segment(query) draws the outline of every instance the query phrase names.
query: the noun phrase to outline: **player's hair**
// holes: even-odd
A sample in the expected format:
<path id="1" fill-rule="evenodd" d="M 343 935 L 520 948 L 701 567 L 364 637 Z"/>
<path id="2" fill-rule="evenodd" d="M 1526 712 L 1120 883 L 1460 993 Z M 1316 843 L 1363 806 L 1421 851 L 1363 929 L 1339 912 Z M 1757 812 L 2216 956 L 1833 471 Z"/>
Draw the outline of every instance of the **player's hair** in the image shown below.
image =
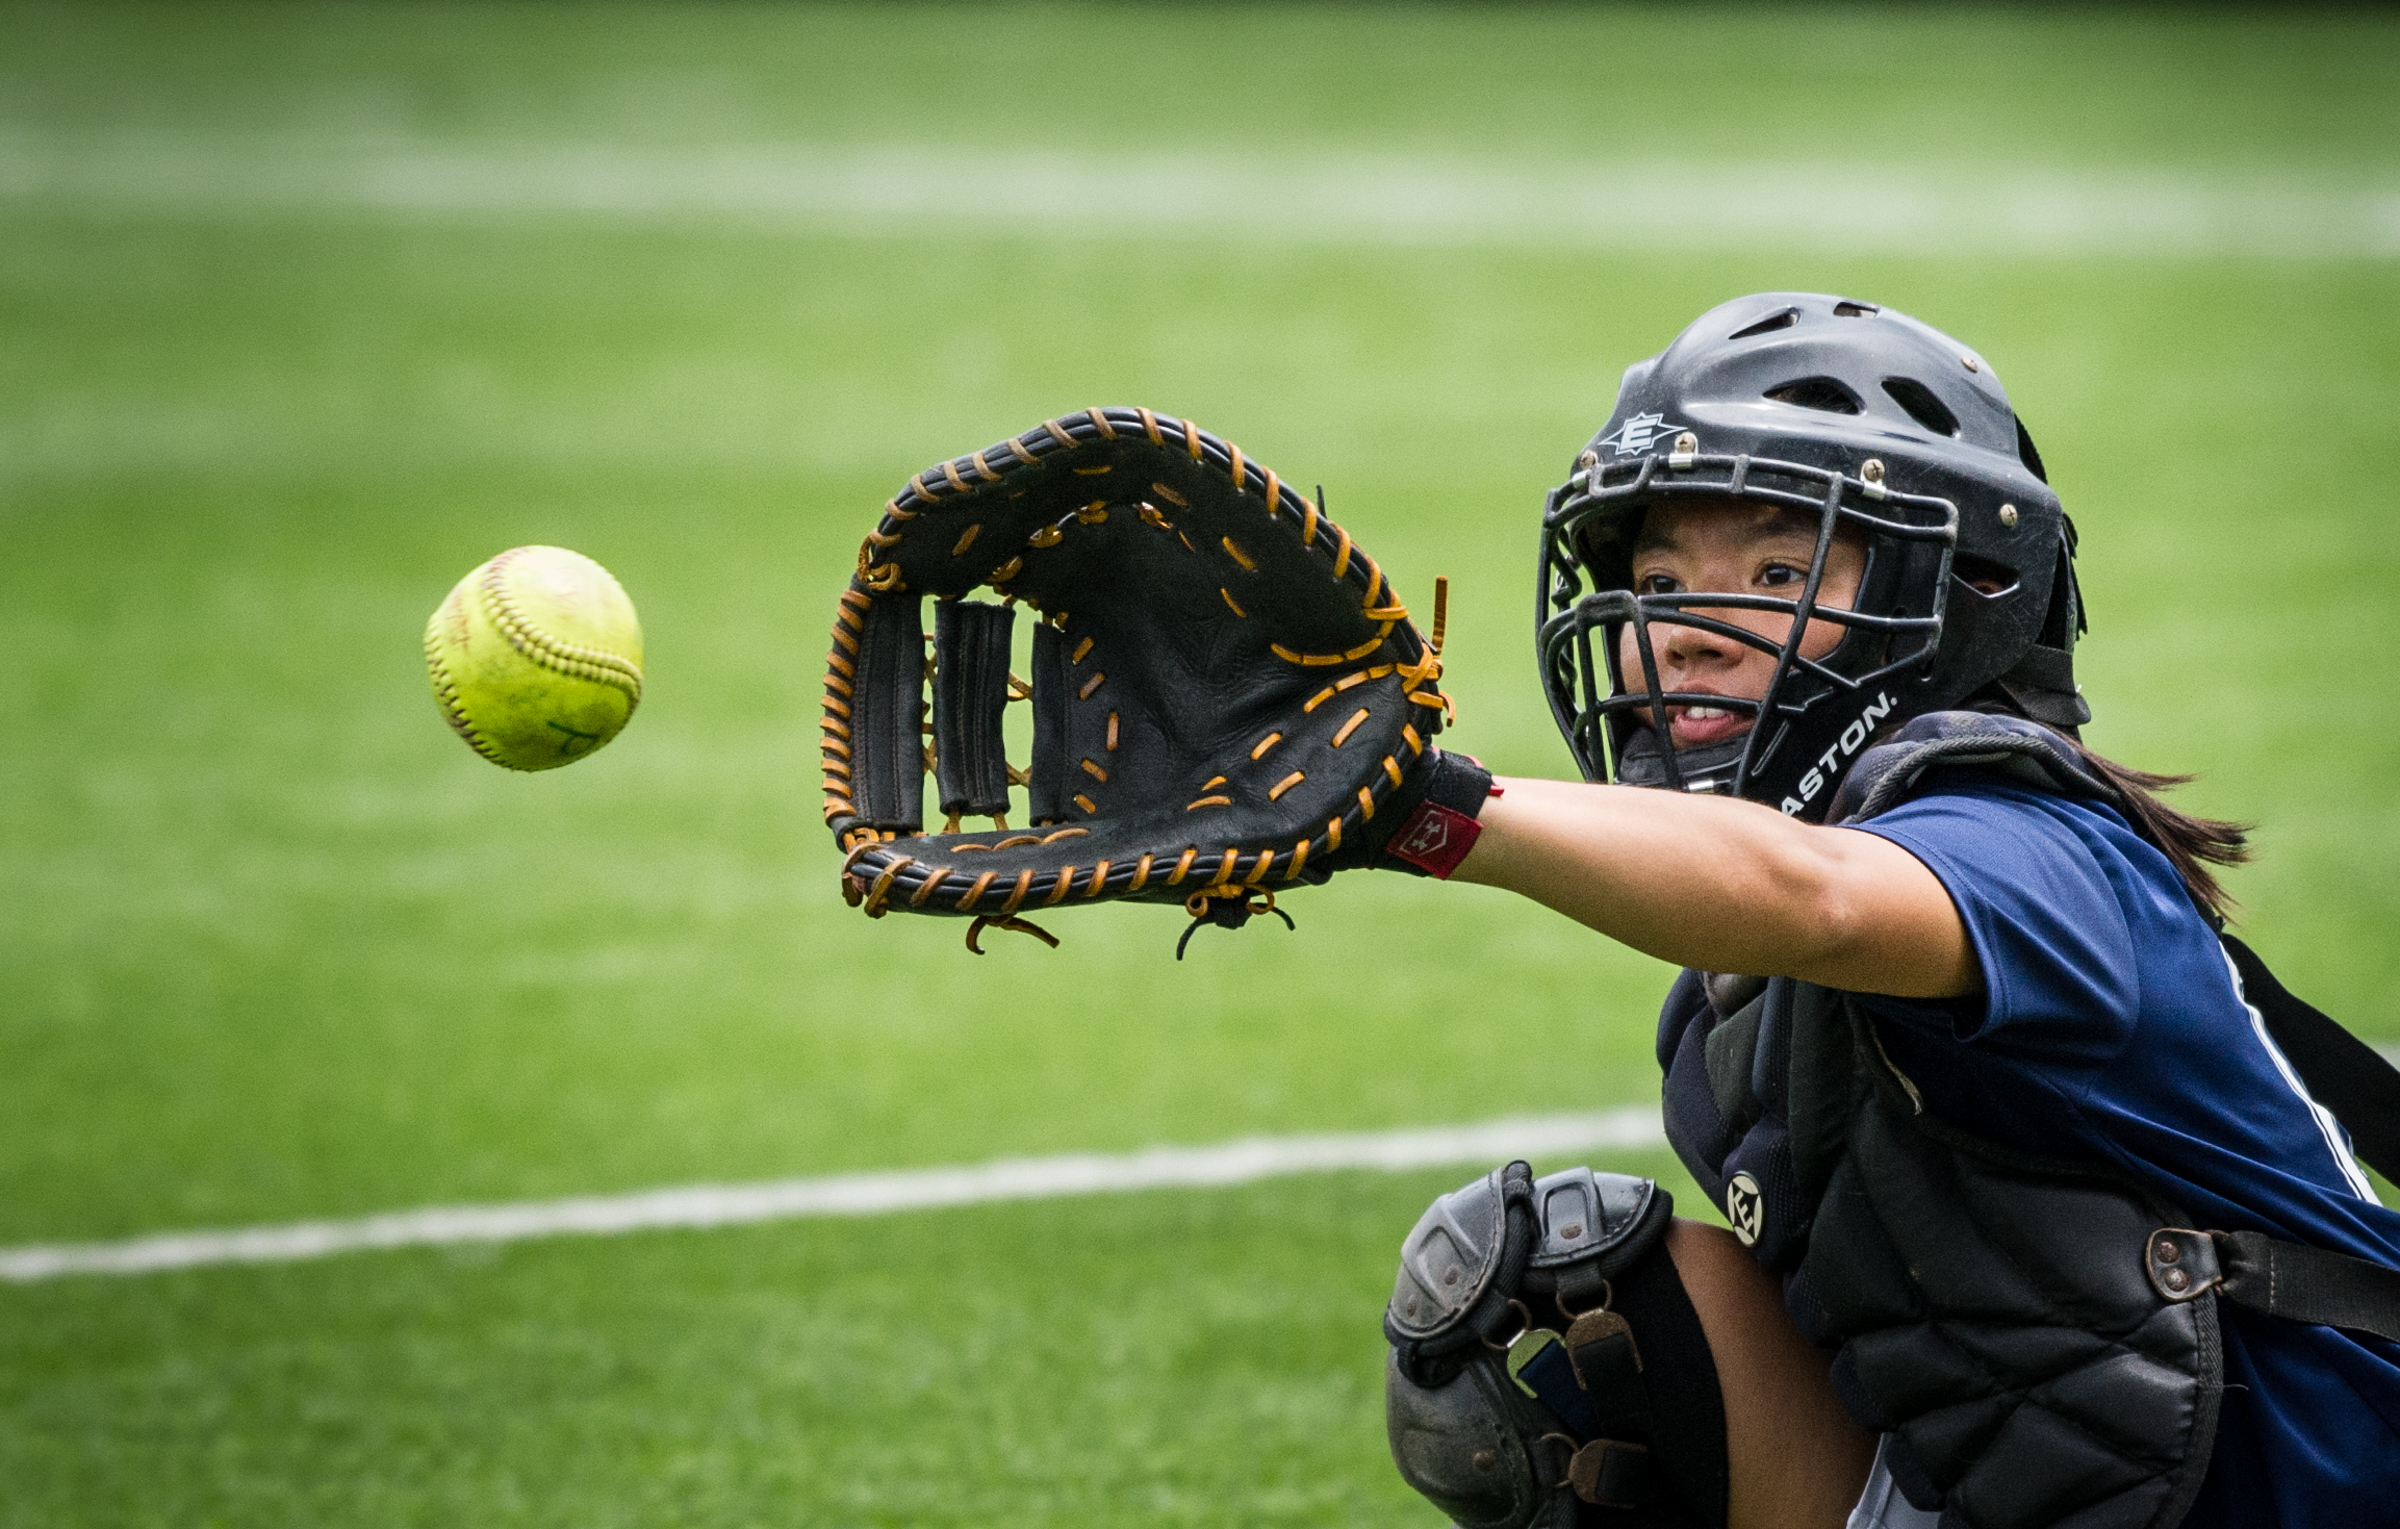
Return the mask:
<path id="1" fill-rule="evenodd" d="M 2134 768 L 2100 755 L 2082 741 L 2079 729 L 2058 728 L 2090 769 L 2119 792 L 2133 828 L 2166 855 L 2193 902 L 2213 921 L 2222 925 L 2238 906 L 2209 867 L 2245 864 L 2254 857 L 2247 838 L 2252 825 L 2188 814 L 2162 800 L 2160 793 L 2194 782 L 2196 774 L 2162 774 Z M 2022 709 L 1998 687 L 1989 687 L 1968 703 L 1967 709 L 2022 716 Z"/>
<path id="2" fill-rule="evenodd" d="M 2189 774 L 2160 774 L 2134 768 L 2101 756 L 2077 740 L 2075 746 L 2085 762 L 2119 791 L 2134 828 L 2166 854 L 2194 902 L 2219 923 L 2237 906 L 2209 867 L 2242 864 L 2252 858 L 2247 825 L 2185 813 L 2164 801 L 2158 793 L 2189 783 L 2197 777 Z"/>

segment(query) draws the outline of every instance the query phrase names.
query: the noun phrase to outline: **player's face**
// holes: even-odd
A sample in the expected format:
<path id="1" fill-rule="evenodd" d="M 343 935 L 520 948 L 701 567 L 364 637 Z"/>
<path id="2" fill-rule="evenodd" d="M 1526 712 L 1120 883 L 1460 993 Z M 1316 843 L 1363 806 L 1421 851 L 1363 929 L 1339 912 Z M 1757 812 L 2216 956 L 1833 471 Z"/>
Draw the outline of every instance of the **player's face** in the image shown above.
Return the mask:
<path id="1" fill-rule="evenodd" d="M 1636 595 L 1733 592 L 1797 601 L 1806 584 L 1817 537 L 1816 517 L 1776 507 L 1730 501 L 1692 501 L 1651 505 L 1633 550 L 1632 579 Z M 1662 691 L 1704 692 L 1754 701 L 1764 695 L 1777 663 L 1772 653 L 1684 624 L 1653 622 L 1649 628 Z M 1747 714 L 1699 705 L 1672 705 L 1667 708 L 1673 745 L 1679 750 L 1727 741 L 1753 725 Z M 1817 599 L 1821 606 L 1848 609 L 1854 603 L 1866 560 L 1863 538 L 1846 528 L 1836 534 Z M 1722 607 L 1697 607 L 1697 613 L 1748 630 L 1778 645 L 1788 640 L 1791 618 L 1779 612 Z M 1801 642 L 1802 655 L 1820 658 L 1839 644 L 1845 629 L 1833 622 L 1811 620 Z M 1631 625 L 1620 636 L 1620 670 L 1637 689 L 1643 668 Z"/>

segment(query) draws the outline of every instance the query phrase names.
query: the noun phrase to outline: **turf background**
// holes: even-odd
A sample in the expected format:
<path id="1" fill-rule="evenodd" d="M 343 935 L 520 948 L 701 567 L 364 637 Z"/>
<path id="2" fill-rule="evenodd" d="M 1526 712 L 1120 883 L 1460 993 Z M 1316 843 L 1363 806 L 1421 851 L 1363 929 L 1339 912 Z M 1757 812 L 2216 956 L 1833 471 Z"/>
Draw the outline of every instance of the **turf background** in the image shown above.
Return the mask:
<path id="1" fill-rule="evenodd" d="M 2260 824 L 2243 928 L 2297 990 L 2380 1039 L 2400 1038 L 2400 779 L 2387 748 L 2400 726 L 2400 273 L 2389 260 L 1897 259 L 1759 249 L 1737 254 L 1287 245 L 1260 239 L 831 232 L 568 217 L 412 217 L 12 197 L 0 211 L 0 1211 L 0 1242 L 1284 1131 L 1409 1125 L 1640 1099 L 1660 967 L 1500 895 L 1375 876 L 1292 900 L 1301 929 L 1199 939 L 1178 968 L 1169 913 L 1095 909 L 1058 953 L 1011 941 L 973 962 L 949 923 L 865 922 L 841 907 L 813 802 L 813 695 L 830 597 L 873 510 L 914 467 L 1092 402 L 1138 402 L 1193 416 L 1328 499 L 1409 594 L 1451 575 L 1459 744 L 1517 773 L 1568 769 L 1529 672 L 1530 523 L 1632 361 L 1722 296 L 1772 286 L 1852 291 L 1968 335 L 2009 382 L 2084 533 L 2095 744 L 2133 764 L 2203 771 L 2193 804 Z M 1381 1458 L 1374 1319 L 1399 1231 L 1461 1171 L 803 1226 L 0 1289 L 0 1524 L 1424 1521 Z M 2367 15 L 1722 10 L 192 7 L 0 9 L 0 170 L 17 143 L 775 144 L 1120 144 L 1232 154 L 1378 149 L 1496 161 L 1811 158 L 1955 171 L 2112 165 L 2387 186 L 2400 131 L 2400 27 Z M 643 713 L 611 750 L 573 771 L 513 778 L 459 749 L 424 695 L 417 632 L 448 584 L 491 551 L 539 539 L 598 556 L 640 602 L 653 659 Z"/>

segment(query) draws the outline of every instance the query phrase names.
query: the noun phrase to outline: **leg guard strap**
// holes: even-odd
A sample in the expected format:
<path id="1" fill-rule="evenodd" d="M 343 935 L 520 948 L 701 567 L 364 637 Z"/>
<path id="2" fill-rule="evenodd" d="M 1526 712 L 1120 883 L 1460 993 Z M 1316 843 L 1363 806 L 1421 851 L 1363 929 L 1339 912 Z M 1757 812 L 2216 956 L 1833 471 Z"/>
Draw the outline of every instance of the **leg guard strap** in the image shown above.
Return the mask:
<path id="1" fill-rule="evenodd" d="M 1727 1453 L 1718 1377 L 1703 1329 L 1664 1244 L 1667 1197 L 1648 1182 L 1578 1169 L 1531 1184 L 1534 1215 L 1521 1221 L 1502 1212 L 1518 1199 L 1501 1191 L 1524 1171 L 1516 1164 L 1436 1203 L 1404 1246 L 1402 1276 L 1385 1327 L 1395 1351 L 1387 1373 L 1387 1416 L 1394 1455 L 1405 1479 L 1468 1529 L 1724 1529 L 1727 1509 Z M 1469 1313 L 1492 1306 L 1510 1313 L 1505 1329 L 1485 1333 Z M 1460 1286 L 1439 1315 L 1431 1311 L 1433 1288 Z M 1528 1237 L 1538 1250 L 1528 1259 L 1497 1240 Z M 1606 1243 L 1581 1259 L 1567 1252 L 1577 1243 Z"/>

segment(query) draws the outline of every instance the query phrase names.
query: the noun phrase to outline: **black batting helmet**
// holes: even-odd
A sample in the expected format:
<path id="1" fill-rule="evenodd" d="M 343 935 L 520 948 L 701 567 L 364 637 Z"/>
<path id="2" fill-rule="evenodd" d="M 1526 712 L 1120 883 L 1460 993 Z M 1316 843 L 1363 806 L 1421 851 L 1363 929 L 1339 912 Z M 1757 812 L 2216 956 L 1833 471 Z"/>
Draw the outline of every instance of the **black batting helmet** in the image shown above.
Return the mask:
<path id="1" fill-rule="evenodd" d="M 1818 820 L 1845 768 L 1871 735 L 1918 714 L 1967 705 L 1993 705 L 2069 731 L 2089 719 L 2071 674 L 2071 649 L 2083 622 L 2072 562 L 2074 536 L 2032 443 L 1990 367 L 1971 349 L 1910 317 L 1876 305 L 1816 294 L 1772 293 L 1741 298 L 1705 313 L 1660 354 L 1627 369 L 1608 425 L 1584 448 L 1568 481 L 1550 494 L 1543 521 L 1538 617 L 1540 671 L 1558 723 L 1586 778 L 1743 795 Z M 1798 599 L 1700 592 L 1635 594 L 1630 555 L 1648 505 L 1681 498 L 1734 499 L 1790 507 L 1817 519 L 1816 557 Z M 1754 701 L 1660 690 L 1650 628 L 1664 623 L 1703 628 L 1777 658 L 1766 694 Z M 1667 707 L 1680 704 L 1748 710 L 1755 722 L 1738 740 L 1677 752 L 1667 730 Z M 1867 562 L 1853 609 L 1817 604 L 1829 549 L 1843 527 L 1863 536 Z M 1793 617 L 1788 638 L 1770 639 L 1705 613 L 1710 608 L 1781 610 Z M 1840 643 L 1819 659 L 1801 655 L 1801 635 L 1811 619 L 1843 627 Z M 1624 673 L 1619 636 L 1630 626 L 1640 669 Z"/>

